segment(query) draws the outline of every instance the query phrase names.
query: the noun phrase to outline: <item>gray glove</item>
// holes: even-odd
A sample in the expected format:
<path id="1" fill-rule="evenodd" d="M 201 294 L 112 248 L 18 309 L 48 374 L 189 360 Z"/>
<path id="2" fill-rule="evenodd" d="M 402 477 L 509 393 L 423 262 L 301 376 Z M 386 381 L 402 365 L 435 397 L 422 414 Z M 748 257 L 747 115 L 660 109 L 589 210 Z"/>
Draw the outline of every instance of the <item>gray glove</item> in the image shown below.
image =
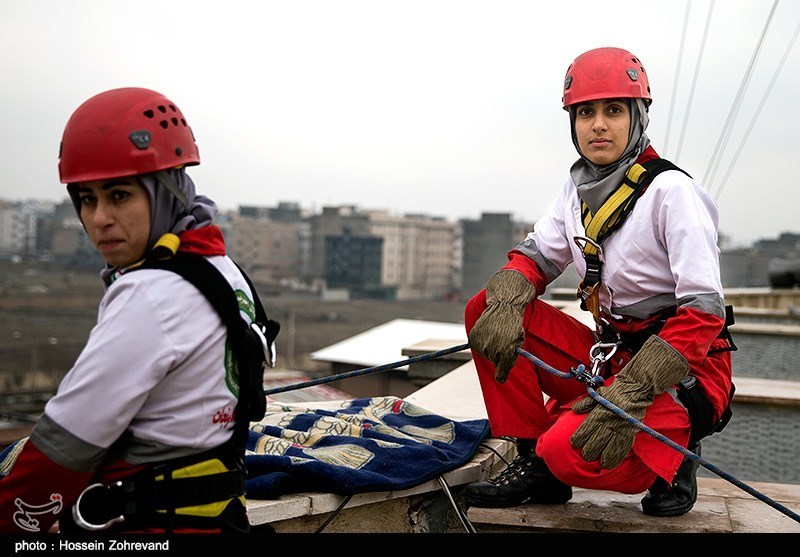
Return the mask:
<path id="1" fill-rule="evenodd" d="M 688 374 L 690 366 L 684 357 L 660 337 L 654 335 L 649 337 L 640 350 L 616 376 L 612 386 L 598 388 L 597 393 L 638 421 L 643 419 L 646 408 L 652 404 L 654 397 L 677 383 Z M 575 431 L 570 440 L 575 449 L 582 449 L 582 457 L 589 462 L 600 459 L 602 469 L 610 469 L 619 465 L 631 449 L 635 435 L 640 429 L 587 396 L 573 404 L 572 409 L 577 413 L 590 412 L 581 426 Z"/>
<path id="2" fill-rule="evenodd" d="M 517 359 L 516 348 L 522 345 L 524 338 L 522 323 L 525 308 L 534 298 L 536 294 L 535 288 L 521 273 L 511 270 L 502 270 L 495 273 L 488 281 L 486 287 L 487 308 L 476 322 L 468 335 L 470 347 L 482 356 L 494 363 L 496 370 L 496 380 L 501 383 L 505 382 L 510 371 Z"/>

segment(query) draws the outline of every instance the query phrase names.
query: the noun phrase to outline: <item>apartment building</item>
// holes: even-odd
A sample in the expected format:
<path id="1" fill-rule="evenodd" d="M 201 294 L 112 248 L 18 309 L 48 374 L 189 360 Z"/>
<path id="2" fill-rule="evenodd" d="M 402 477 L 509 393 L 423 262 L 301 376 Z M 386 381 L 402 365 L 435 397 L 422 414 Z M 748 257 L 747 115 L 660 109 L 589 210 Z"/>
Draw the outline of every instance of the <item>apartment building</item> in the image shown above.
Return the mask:
<path id="1" fill-rule="evenodd" d="M 0 200 L 0 253 L 31 254 L 36 252 L 37 226 L 39 217 L 53 211 L 53 203 L 31 201 L 27 202 L 12 202 Z"/>
<path id="2" fill-rule="evenodd" d="M 370 282 L 368 288 L 378 296 L 399 299 L 434 299 L 452 296 L 458 287 L 461 256 L 458 225 L 441 218 L 424 215 L 396 215 L 384 210 L 361 210 L 353 206 L 324 206 L 322 213 L 311 217 L 311 275 L 327 284 L 333 278 L 337 288 L 346 290 L 342 278 L 342 262 L 349 262 L 346 276 L 354 277 L 359 274 L 372 278 L 377 260 L 374 254 L 376 242 L 370 239 L 381 239 L 379 288 Z M 348 282 L 357 292 L 362 293 L 366 287 L 365 278 L 353 279 Z M 366 265 L 359 269 L 358 264 Z"/>
<path id="3" fill-rule="evenodd" d="M 218 219 L 230 253 L 257 281 L 324 293 L 335 287 L 345 297 L 351 290 L 361 297 L 370 296 L 402 300 L 453 298 L 467 299 L 483 288 L 490 275 L 506 263 L 506 253 L 532 230 L 533 223 L 515 222 L 510 213 L 482 213 L 479 219 L 463 219 L 454 224 L 442 218 L 419 214 L 396 215 L 386 210 L 364 210 L 348 205 L 324 207 L 321 213 L 306 215 L 296 203 L 282 202 L 275 207 L 243 206 L 234 212 L 222 212 Z M 60 203 L 32 201 L 14 202 L 0 200 L 0 257 L 27 256 L 73 265 L 100 267 L 103 261 L 90 244 L 69 198 Z M 798 257 L 800 253 L 800 234 L 787 232 L 774 239 L 764 239 L 745 249 L 723 250 L 721 256 L 723 286 L 768 286 L 767 265 L 773 258 Z M 580 281 L 578 275 L 568 271 L 553 287 L 572 287 Z"/>
<path id="4" fill-rule="evenodd" d="M 310 247 L 310 225 L 302 219 L 275 221 L 263 215 L 247 213 L 251 216 L 227 213 L 220 216 L 219 224 L 225 238 L 229 255 L 245 269 L 253 280 L 266 283 L 276 283 L 289 284 L 307 279 L 309 275 Z"/>
<path id="5" fill-rule="evenodd" d="M 510 213 L 482 213 L 478 220 L 462 219 L 460 223 L 463 236 L 463 261 L 461 297 L 466 300 L 483 288 L 490 277 L 507 262 L 507 253 L 522 240 L 533 228 L 533 223 L 514 222 Z"/>
<path id="6" fill-rule="evenodd" d="M 396 299 L 439 299 L 452 297 L 457 289 L 461 257 L 458 225 L 440 218 L 417 214 L 393 215 L 384 210 L 366 211 L 369 216 L 369 234 L 383 239 L 381 285 L 394 288 Z"/>

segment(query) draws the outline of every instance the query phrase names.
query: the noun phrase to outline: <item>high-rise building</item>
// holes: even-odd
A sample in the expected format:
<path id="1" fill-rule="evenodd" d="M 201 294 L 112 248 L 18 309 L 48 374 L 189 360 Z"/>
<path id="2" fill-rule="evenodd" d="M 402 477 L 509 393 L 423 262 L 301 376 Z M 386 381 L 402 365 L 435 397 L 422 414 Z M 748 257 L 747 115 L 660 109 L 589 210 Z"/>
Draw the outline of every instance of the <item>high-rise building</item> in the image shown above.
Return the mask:
<path id="1" fill-rule="evenodd" d="M 507 253 L 522 240 L 533 227 L 532 223 L 526 223 L 514 222 L 510 213 L 482 213 L 479 220 L 461 219 L 461 223 L 463 238 L 463 256 L 461 297 L 466 300 L 483 288 L 490 277 L 507 262 Z"/>

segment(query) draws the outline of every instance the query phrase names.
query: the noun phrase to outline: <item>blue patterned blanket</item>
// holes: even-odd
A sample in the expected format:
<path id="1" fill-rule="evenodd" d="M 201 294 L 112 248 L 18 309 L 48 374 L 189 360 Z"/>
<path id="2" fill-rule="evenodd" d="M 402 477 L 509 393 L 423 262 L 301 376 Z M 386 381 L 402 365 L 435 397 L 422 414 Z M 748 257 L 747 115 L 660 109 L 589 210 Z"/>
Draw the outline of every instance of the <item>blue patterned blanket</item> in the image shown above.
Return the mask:
<path id="1" fill-rule="evenodd" d="M 273 499 L 285 494 L 312 491 L 346 495 L 369 492 L 409 489 L 435 478 L 468 462 L 489 433 L 488 420 L 455 421 L 435 414 L 396 397 L 386 396 L 342 401 L 336 408 L 316 409 L 294 404 L 269 403 L 263 420 L 251 424 L 245 460 L 247 475 L 245 483 L 246 497 L 250 499 Z M 0 452 L 0 477 L 11 468 L 25 438 Z"/>
<path id="2" fill-rule="evenodd" d="M 251 425 L 245 462 L 248 474 L 245 484 L 247 497 L 253 499 L 271 499 L 287 493 L 306 491 L 325 492 L 346 495 L 368 492 L 410 489 L 468 462 L 489 432 L 488 420 L 454 421 L 431 412 L 396 397 L 386 396 L 343 401 L 336 409 L 316 409 L 270 402 L 264 419 Z"/>

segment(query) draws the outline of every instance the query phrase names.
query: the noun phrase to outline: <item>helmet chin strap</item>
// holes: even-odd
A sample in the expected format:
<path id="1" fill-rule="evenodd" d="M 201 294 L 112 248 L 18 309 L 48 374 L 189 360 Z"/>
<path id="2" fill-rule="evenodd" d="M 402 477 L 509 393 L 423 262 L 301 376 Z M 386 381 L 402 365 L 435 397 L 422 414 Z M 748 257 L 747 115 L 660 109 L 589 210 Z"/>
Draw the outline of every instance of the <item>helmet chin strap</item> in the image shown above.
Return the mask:
<path id="1" fill-rule="evenodd" d="M 189 209 L 189 203 L 187 198 L 170 175 L 162 170 L 154 173 L 154 174 L 158 181 L 168 189 L 183 205 L 188 212 Z"/>

